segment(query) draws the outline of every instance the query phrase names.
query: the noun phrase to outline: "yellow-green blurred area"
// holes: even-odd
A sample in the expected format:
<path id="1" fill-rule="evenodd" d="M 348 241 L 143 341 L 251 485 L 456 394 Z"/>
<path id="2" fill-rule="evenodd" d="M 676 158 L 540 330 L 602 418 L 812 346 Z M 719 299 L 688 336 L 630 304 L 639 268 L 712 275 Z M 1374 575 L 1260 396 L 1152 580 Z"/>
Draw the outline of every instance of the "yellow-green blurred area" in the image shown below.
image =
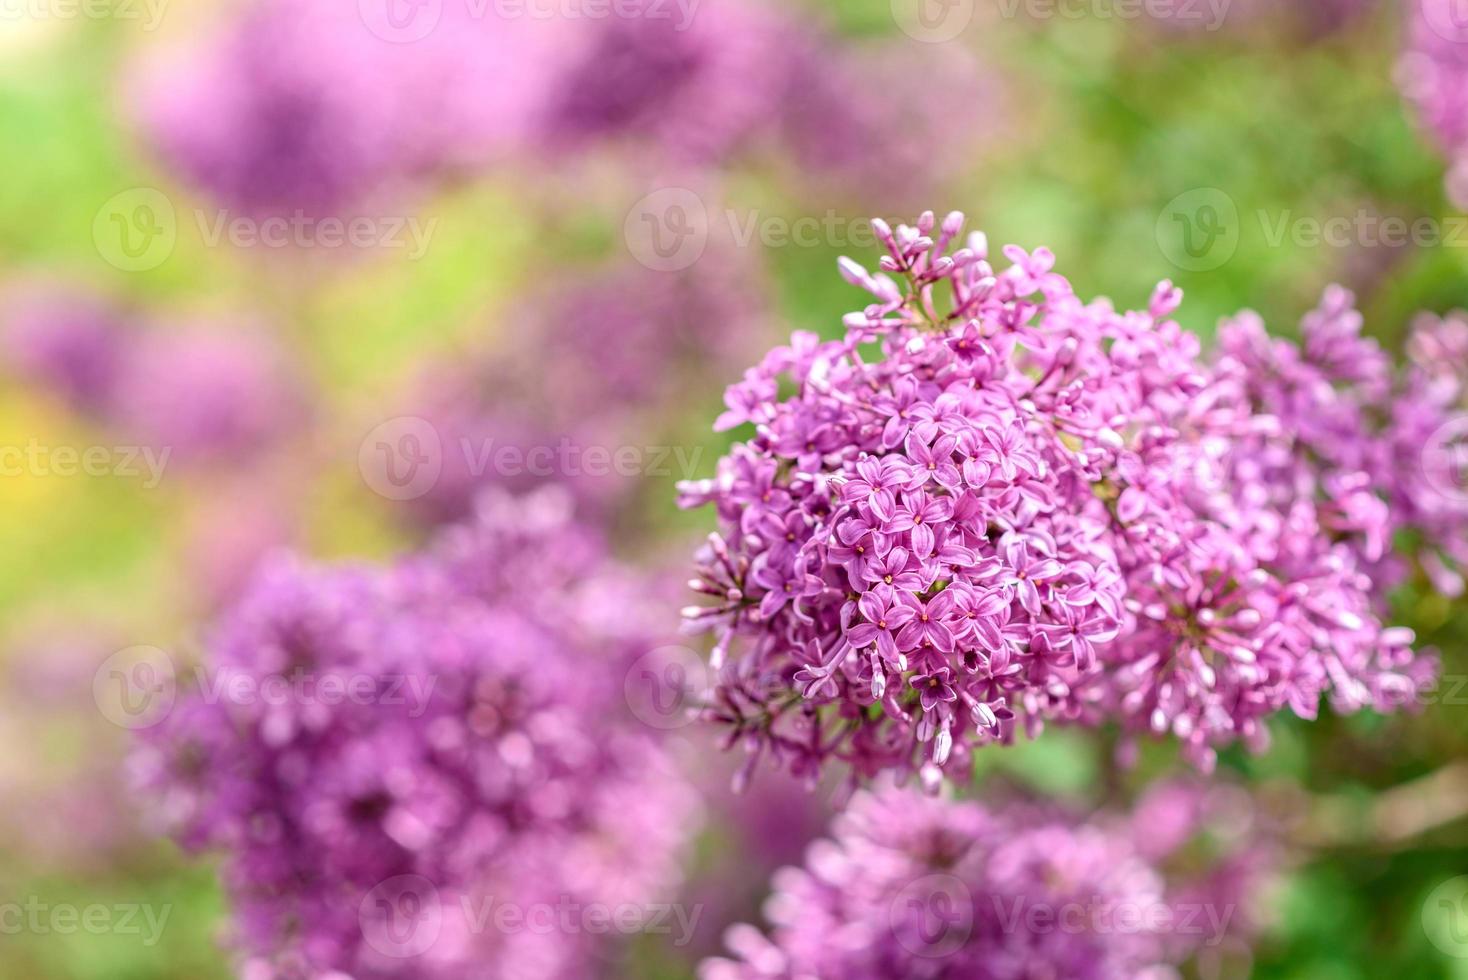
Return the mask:
<path id="1" fill-rule="evenodd" d="M 151 837 L 125 787 L 127 731 L 100 718 L 92 697 L 94 654 L 143 643 L 198 656 L 217 597 L 203 595 L 192 562 L 201 537 L 245 528 L 268 505 L 288 514 L 289 544 L 317 557 L 389 558 L 421 535 L 365 484 L 357 466 L 360 442 L 426 368 L 514 333 L 535 290 L 591 267 L 626 261 L 622 222 L 649 180 L 594 157 L 555 172 L 522 167 L 461 177 L 413 206 L 435 223 L 431 248 L 305 255 L 211 243 L 202 223 L 181 219 L 172 253 L 153 269 L 125 272 L 99 250 L 93 226 L 115 195 L 155 187 L 189 208 L 202 200 L 155 161 L 127 122 L 128 67 L 212 24 L 222 5 L 201 0 L 168 4 L 154 32 L 123 16 L 56 16 L 54 5 L 0 3 L 0 288 L 39 277 L 73 283 L 132 309 L 177 320 L 247 314 L 268 325 L 314 393 L 309 422 L 242 474 L 219 462 L 146 487 L 140 478 L 67 476 L 33 470 L 0 476 L 0 595 L 6 682 L 0 725 L 9 742 L 0 769 L 0 905 L 47 907 L 21 929 L 0 913 L 0 978 L 227 977 L 232 961 L 215 946 L 226 912 L 212 865 Z M 1267 10 L 1216 31 L 1163 29 L 1137 18 L 1004 16 L 1013 5 L 979 0 L 963 40 L 999 81 L 993 132 L 977 152 L 936 141 L 925 153 L 966 154 L 933 210 L 959 209 L 997 245 L 1050 246 L 1079 292 L 1138 308 L 1165 277 L 1185 289 L 1181 322 L 1207 337 L 1220 317 L 1253 307 L 1276 333 L 1289 334 L 1329 282 L 1356 289 L 1370 332 L 1394 350 L 1414 312 L 1468 306 L 1468 229 L 1442 193 L 1444 164 L 1414 127 L 1393 81 L 1403 12 L 1395 3 L 1372 4 L 1338 31 L 1310 32 L 1287 11 Z M 1254 976 L 1322 980 L 1468 976 L 1468 935 L 1454 958 L 1429 937 L 1432 889 L 1468 869 L 1468 817 L 1452 816 L 1402 840 L 1343 833 L 1344 845 L 1297 854 L 1253 964 Z M 1319 795 L 1347 826 L 1369 826 L 1381 795 L 1468 757 L 1467 691 L 1412 716 L 1280 721 L 1268 755 L 1227 754 L 1222 764 L 1272 792 Z M 809 243 L 745 245 L 769 282 L 774 338 L 799 328 L 838 335 L 841 315 L 863 302 L 834 272 L 838 254 L 874 261 L 836 234 Z M 899 220 L 885 201 L 847 191 L 809 200 L 758 159 L 720 174 L 721 208 L 788 224 L 803 218 L 848 230 L 872 213 Z M 984 761 L 985 771 L 1078 800 L 1097 791 L 1109 742 L 1057 731 Z M 0 372 L 0 446 L 109 446 L 117 436 L 76 415 L 50 393 Z M 678 513 L 670 480 L 651 481 L 627 510 L 619 541 L 635 557 L 678 546 L 707 516 Z M 1446 676 L 1467 673 L 1465 605 L 1406 592 L 1397 613 L 1442 652 Z M 723 393 L 710 385 L 650 423 L 661 443 L 704 447 L 698 475 L 709 475 L 723 439 L 709 433 Z M 1434 245 L 1315 241 L 1308 228 L 1341 218 L 1379 228 L 1381 219 L 1433 219 L 1446 241 Z M 806 6 L 845 37 L 906 43 L 887 0 L 836 0 Z M 1228 255 L 1189 255 L 1187 209 L 1201 199 L 1226 226 Z M 1152 747 L 1128 780 L 1137 784 L 1176 761 L 1170 748 Z M 140 905 L 165 918 L 154 937 L 140 911 L 136 930 L 117 928 L 119 910 Z M 66 928 L 57 907 L 94 912 L 95 928 Z M 688 963 L 658 961 L 646 975 L 689 976 Z"/>

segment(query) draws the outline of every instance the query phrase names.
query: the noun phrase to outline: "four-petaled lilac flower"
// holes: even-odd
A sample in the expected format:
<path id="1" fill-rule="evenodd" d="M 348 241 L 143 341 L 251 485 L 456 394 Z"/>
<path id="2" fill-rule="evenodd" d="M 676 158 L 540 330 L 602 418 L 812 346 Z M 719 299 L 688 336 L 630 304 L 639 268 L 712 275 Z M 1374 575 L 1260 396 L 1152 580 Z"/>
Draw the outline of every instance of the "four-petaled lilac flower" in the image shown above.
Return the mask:
<path id="1" fill-rule="evenodd" d="M 875 645 L 882 656 L 891 663 L 899 660 L 899 648 L 894 634 L 914 618 L 914 610 L 897 599 L 891 589 L 879 588 L 862 595 L 858 601 L 858 607 L 866 622 L 852 626 L 846 633 L 846 639 L 853 647 L 864 648 Z"/>
<path id="2" fill-rule="evenodd" d="M 788 604 L 797 603 L 800 599 L 820 594 L 825 586 L 820 578 L 807 573 L 804 561 L 798 561 L 788 567 L 764 563 L 753 575 L 754 581 L 768 590 L 761 601 L 760 614 L 766 618 L 772 618 Z"/>
<path id="3" fill-rule="evenodd" d="M 922 710 L 926 712 L 931 711 L 941 702 L 946 703 L 957 700 L 957 694 L 950 682 L 952 671 L 947 667 L 941 667 L 929 673 L 916 675 L 910 679 L 910 686 L 919 692 Z"/>
<path id="4" fill-rule="evenodd" d="M 954 604 L 952 592 L 946 589 L 925 602 L 909 592 L 902 593 L 901 600 L 912 609 L 913 617 L 897 636 L 898 645 L 905 651 L 922 651 L 933 649 L 945 654 L 951 654 L 955 648 L 954 636 L 946 621 L 952 613 Z"/>
<path id="5" fill-rule="evenodd" d="M 916 431 L 909 433 L 906 442 L 906 451 L 918 471 L 951 493 L 958 490 L 962 481 L 958 469 L 952 462 L 958 439 L 952 435 L 939 436 L 931 445 L 918 437 Z"/>
<path id="6" fill-rule="evenodd" d="M 1039 555 L 1031 555 L 1030 545 L 1023 538 L 1013 537 L 1003 547 L 1004 556 L 1012 572 L 1012 577 L 1007 584 L 1015 589 L 1017 599 L 1028 613 L 1037 614 L 1041 605 L 1040 585 L 1055 577 L 1061 572 L 1062 566 L 1055 559 Z"/>

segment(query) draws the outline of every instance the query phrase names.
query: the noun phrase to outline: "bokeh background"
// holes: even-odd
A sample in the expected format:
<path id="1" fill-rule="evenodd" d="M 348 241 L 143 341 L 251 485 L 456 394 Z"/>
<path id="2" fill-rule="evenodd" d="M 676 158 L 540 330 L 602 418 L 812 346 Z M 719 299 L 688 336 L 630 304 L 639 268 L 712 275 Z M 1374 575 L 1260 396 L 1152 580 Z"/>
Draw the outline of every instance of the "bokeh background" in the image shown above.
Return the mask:
<path id="1" fill-rule="evenodd" d="M 707 518 L 674 508 L 676 480 L 709 475 L 725 442 L 710 433 L 725 384 L 794 328 L 834 336 L 860 296 L 834 274 L 837 255 L 873 256 L 866 219 L 960 209 L 996 243 L 1051 247 L 1079 291 L 1139 307 L 1163 277 L 1186 290 L 1180 321 L 1206 337 L 1220 317 L 1251 307 L 1286 337 L 1332 281 L 1356 291 L 1371 334 L 1395 351 L 1416 312 L 1468 306 L 1468 222 L 1444 188 L 1449 167 L 1401 94 L 1406 4 L 1367 0 L 1112 2 L 1014 0 L 649 3 L 627 17 L 591 0 L 544 0 L 509 31 L 486 31 L 473 3 L 0 0 L 0 466 L 0 732 L 0 902 L 152 909 L 160 928 L 13 929 L 0 922 L 0 976 L 121 978 L 231 976 L 231 959 L 215 945 L 226 911 L 213 866 L 156 837 L 128 781 L 129 720 L 107 699 L 107 664 L 138 645 L 198 658 L 210 620 L 264 555 L 285 546 L 326 558 L 394 556 L 465 511 L 477 485 L 566 481 L 633 562 L 674 565 Z M 1433 890 L 1468 870 L 1468 727 L 1464 604 L 1405 588 L 1396 615 L 1444 654 L 1440 701 L 1411 716 L 1278 720 L 1268 755 L 1227 754 L 1221 763 L 1296 825 L 1254 956 L 1198 965 L 1203 975 L 1295 978 L 1468 977 L 1468 928 Z M 689 865 L 690 893 L 707 906 L 696 942 L 685 948 L 633 943 L 625 976 L 686 977 L 730 922 L 756 920 L 766 877 L 822 831 L 828 797 L 766 782 L 751 800 L 726 793 L 732 766 L 704 777 L 712 818 Z M 1054 731 L 1038 742 L 984 755 L 980 777 L 1090 804 L 1127 797 L 1178 760 L 1162 745 L 1123 771 L 1110 738 Z"/>

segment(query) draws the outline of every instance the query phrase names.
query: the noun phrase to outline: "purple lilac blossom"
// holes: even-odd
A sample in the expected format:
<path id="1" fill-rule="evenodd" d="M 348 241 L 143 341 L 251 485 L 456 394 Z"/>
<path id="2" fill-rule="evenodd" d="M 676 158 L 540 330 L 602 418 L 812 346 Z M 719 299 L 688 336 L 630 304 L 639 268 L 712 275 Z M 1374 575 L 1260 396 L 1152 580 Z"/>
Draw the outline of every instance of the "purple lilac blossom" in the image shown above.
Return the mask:
<path id="1" fill-rule="evenodd" d="M 179 460 L 227 460 L 256 453 L 289 434 L 305 413 L 305 393 L 285 356 L 260 322 L 242 321 L 203 328 L 190 325 L 176 329 L 165 326 L 144 333 L 129 347 L 105 421 L 146 444 L 168 448 Z"/>
<path id="2" fill-rule="evenodd" d="M 1468 207 L 1468 25 L 1457 14 L 1454 0 L 1411 0 L 1405 47 L 1397 71 L 1400 87 L 1415 113 L 1419 124 L 1450 164 L 1447 180 L 1448 197 L 1460 208 Z"/>
<path id="3" fill-rule="evenodd" d="M 1139 854 L 1163 873 L 1168 904 L 1175 908 L 1198 908 L 1229 917 L 1220 942 L 1198 943 L 1198 936 L 1179 933 L 1168 936 L 1169 954 L 1176 962 L 1197 954 L 1200 961 L 1249 956 L 1252 941 L 1267 928 L 1272 892 L 1287 864 L 1283 827 L 1272 821 L 1244 787 L 1226 780 L 1186 777 L 1165 779 L 1150 786 L 1132 808 L 1124 822 Z"/>
<path id="4" fill-rule="evenodd" d="M 807 847 L 824 833 L 834 812 L 838 811 L 840 784 L 812 789 L 802 782 L 780 773 L 739 785 L 732 779 L 739 760 L 728 753 L 720 753 L 712 731 L 700 729 L 680 761 L 697 786 L 709 817 L 705 832 L 706 845 L 699 850 L 700 859 L 690 873 L 682 899 L 704 910 L 697 934 L 685 952 L 697 959 L 719 952 L 722 930 L 730 923 L 755 917 L 768 889 L 771 876 L 782 867 L 799 862 Z"/>
<path id="5" fill-rule="evenodd" d="M 697 802 L 661 747 L 627 719 L 621 684 L 624 668 L 650 641 L 635 578 L 605 557 L 597 535 L 571 521 L 563 498 L 544 493 L 521 500 L 488 496 L 475 521 L 446 531 L 429 550 L 394 567 L 321 567 L 283 560 L 265 568 L 213 637 L 205 674 L 225 696 L 184 698 L 139 749 L 134 769 L 183 845 L 225 852 L 224 879 L 234 907 L 232 940 L 249 976 L 459 977 L 574 978 L 596 972 L 590 964 L 609 950 L 585 929 L 549 935 L 487 928 L 477 913 L 500 905 L 567 902 L 646 905 L 677 885 L 679 849 L 696 824 Z M 441 932 L 426 947 L 382 948 L 392 929 L 370 898 L 401 875 L 416 883 L 412 898 L 442 910 Z M 258 683 L 272 677 L 368 686 L 377 697 L 244 699 L 229 696 L 231 678 Z M 301 682 L 291 692 L 324 691 Z"/>
<path id="6" fill-rule="evenodd" d="M 1376 342 L 1362 333 L 1363 320 L 1349 291 L 1333 286 L 1301 324 L 1299 343 L 1269 337 L 1259 316 L 1246 312 L 1220 326 L 1218 372 L 1257 413 L 1276 420 L 1289 451 L 1274 449 L 1252 463 L 1267 474 L 1276 509 L 1293 513 L 1295 499 L 1305 497 L 1327 535 L 1353 553 L 1353 563 L 1366 571 L 1379 605 L 1413 571 L 1412 558 L 1436 589 L 1451 596 L 1462 592 L 1461 570 L 1468 561 L 1468 495 L 1436 485 L 1425 469 L 1424 455 L 1463 415 L 1468 374 L 1468 322 L 1460 313 L 1444 318 L 1424 313 L 1414 324 L 1407 343 L 1408 362 L 1400 369 Z M 1405 532 L 1411 532 L 1417 547 L 1400 553 L 1390 547 Z"/>
<path id="7" fill-rule="evenodd" d="M 648 415 L 706 392 L 716 377 L 752 356 L 761 343 L 764 324 L 757 273 L 729 248 L 710 249 L 697 265 L 675 276 L 626 265 L 592 271 L 566 285 L 562 281 L 517 298 L 495 328 L 498 343 L 491 349 L 438 365 L 416 388 L 408 411 L 433 423 L 443 448 L 443 468 L 432 490 L 414 503 L 413 511 L 431 524 L 456 519 L 467 513 L 477 492 L 490 482 L 521 490 L 556 481 L 570 489 L 589 512 L 603 511 L 626 499 L 651 476 L 684 469 L 681 443 L 663 452 L 651 446 L 669 434 L 655 428 Z"/>
<path id="8" fill-rule="evenodd" d="M 421 176 L 495 162 L 528 137 L 543 107 L 553 66 L 577 45 L 566 21 L 501 14 L 499 5 L 442 4 L 435 27 L 414 40 L 381 35 L 365 15 L 372 5 L 318 3 L 307 0 L 255 0 L 211 37 L 175 52 L 153 53 L 134 85 L 134 111 L 144 138 L 169 168 L 222 205 L 255 216 L 297 213 L 318 218 L 363 206 Z"/>
<path id="9" fill-rule="evenodd" d="M 47 291 L 32 294 L 12 307 L 5 339 L 23 377 L 55 391 L 70 408 L 115 431 L 119 437 L 169 452 L 166 462 L 228 459 L 254 453 L 284 437 L 306 412 L 305 393 L 283 350 L 270 338 L 266 324 L 246 319 L 206 324 L 140 323 L 115 304 L 85 295 L 71 298 Z"/>
<path id="10" fill-rule="evenodd" d="M 1196 893 L 1175 899 L 1152 856 L 1141 848 L 1147 830 L 1104 816 L 1089 824 L 1030 803 L 993 807 L 889 789 L 860 794 L 835 824 L 832 837 L 809 848 L 804 868 L 786 868 L 778 874 L 765 912 L 773 927 L 769 938 L 748 924 L 729 929 L 726 939 L 734 958 L 705 961 L 699 974 L 705 980 L 824 977 L 882 980 L 892 977 L 960 977 L 989 980 L 1052 976 L 1090 980 L 1176 977 L 1173 965 L 1227 932 L 1235 909 L 1212 903 L 1233 896 Z"/>
<path id="11" fill-rule="evenodd" d="M 896 206 L 944 176 L 942 162 L 959 162 L 997 127 L 996 84 L 961 47 L 902 43 L 860 44 L 835 36 L 814 21 L 752 0 L 716 0 L 691 11 L 688 17 L 609 17 L 555 85 L 557 94 L 545 119 L 546 141 L 553 151 L 599 142 L 651 152 L 658 165 L 712 164 L 772 151 L 789 156 L 806 198 L 835 187 Z M 925 152 L 939 132 L 955 146 L 942 155 Z"/>
<path id="12" fill-rule="evenodd" d="M 948 765 L 963 773 L 973 747 L 1012 739 L 1019 724 L 1033 737 L 1047 720 L 1090 724 L 1116 718 L 1131 732 L 1175 735 L 1194 764 L 1211 769 L 1216 746 L 1242 740 L 1258 751 L 1268 741 L 1264 719 L 1283 708 L 1313 718 L 1324 694 L 1341 711 L 1399 706 L 1432 677 L 1433 660 L 1413 654 L 1411 631 L 1384 627 L 1356 552 L 1320 533 L 1338 519 L 1336 503 L 1289 494 L 1258 464 L 1290 449 L 1274 418 L 1256 415 L 1233 378 L 1213 375 L 1196 339 L 1170 318 L 1182 294 L 1164 281 L 1144 311 L 1119 312 L 1107 301 L 1082 302 L 1056 272 L 1050 251 L 1006 248 L 1010 266 L 996 271 L 981 234 L 955 250 L 963 218 L 955 212 L 939 223 L 929 211 L 912 227 L 874 224 L 886 251 L 877 275 L 843 259 L 841 273 L 877 301 L 846 318 L 847 339 L 827 342 L 800 332 L 729 389 L 719 431 L 752 424 L 754 434 L 720 461 L 716 478 L 683 485 L 683 505 L 715 504 L 721 528 L 699 553 L 696 589 L 714 602 L 684 610 L 689 630 L 715 633 L 713 665 L 721 677 L 708 713 L 755 762 L 763 755 L 809 779 L 830 759 L 850 763 L 853 779 L 916 771 L 934 788 Z"/>
<path id="13" fill-rule="evenodd" d="M 1386 488 L 1396 525 L 1415 531 L 1418 563 L 1435 588 L 1447 596 L 1458 597 L 1464 592 L 1464 574 L 1468 569 L 1468 478 L 1461 449 L 1468 430 L 1468 314 L 1458 311 L 1444 317 L 1422 313 L 1414 324 L 1407 344 L 1408 366 L 1399 379 L 1396 396 L 1389 405 L 1391 449 L 1380 482 Z M 1433 473 L 1438 464 L 1429 457 L 1436 453 L 1447 454 L 1445 473 Z"/>
<path id="14" fill-rule="evenodd" d="M 76 597 L 59 605 L 20 614 L 20 624 L 9 626 L 3 644 L 3 678 L 0 682 L 0 728 L 13 743 L 44 744 L 53 748 L 44 757 L 18 752 L 0 771 L 0 790 L 7 802 L 0 826 L 8 859 L 47 873 L 111 867 L 148 845 L 149 839 L 137 808 L 117 805 L 127 790 L 121 764 L 127 746 L 122 731 L 102 717 L 93 696 L 93 681 L 100 664 L 124 645 L 119 639 L 129 631 L 121 622 L 78 615 Z"/>
<path id="15" fill-rule="evenodd" d="M 111 403 L 131 325 L 129 317 L 108 299 L 78 291 L 73 285 L 36 283 L 16 287 L 5 296 L 5 343 L 9 362 L 17 375 L 55 392 L 68 406 L 84 412 L 96 412 Z"/>
<path id="16" fill-rule="evenodd" d="M 808 33 L 804 25 L 761 3 L 744 0 L 717 0 L 668 16 L 656 16 L 651 7 L 645 16 L 604 18 L 552 86 L 555 92 L 541 125 L 552 149 L 601 141 L 649 145 L 661 155 L 690 164 L 717 162 L 768 134 L 768 120 L 785 94 L 794 49 Z"/>

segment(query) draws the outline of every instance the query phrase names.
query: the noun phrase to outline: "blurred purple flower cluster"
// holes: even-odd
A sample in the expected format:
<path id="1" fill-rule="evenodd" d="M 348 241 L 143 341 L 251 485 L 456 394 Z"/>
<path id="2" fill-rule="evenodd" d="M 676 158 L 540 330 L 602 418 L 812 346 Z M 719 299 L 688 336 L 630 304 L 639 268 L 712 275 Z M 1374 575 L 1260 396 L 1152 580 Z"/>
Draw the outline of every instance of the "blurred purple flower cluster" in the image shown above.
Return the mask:
<path id="1" fill-rule="evenodd" d="M 466 513 L 479 489 L 492 484 L 524 489 L 550 482 L 569 487 L 593 513 L 602 513 L 652 477 L 684 465 L 669 447 L 666 459 L 650 444 L 666 434 L 652 414 L 696 396 L 754 353 L 763 330 L 762 286 L 757 271 L 731 250 L 709 251 L 698 264 L 674 276 L 632 265 L 596 269 L 517 296 L 495 325 L 496 344 L 487 349 L 436 367 L 412 394 L 411 406 L 433 423 L 445 446 L 443 471 L 432 491 L 415 503 L 415 512 L 432 522 L 454 520 Z M 597 463 L 598 452 L 612 458 L 619 448 L 638 454 L 631 466 Z"/>
<path id="2" fill-rule="evenodd" d="M 1129 731 L 1175 734 L 1195 764 L 1211 769 L 1215 747 L 1241 739 L 1258 750 L 1268 737 L 1262 721 L 1282 708 L 1312 718 L 1324 693 L 1339 710 L 1401 707 L 1432 679 L 1434 660 L 1411 651 L 1412 632 L 1388 627 L 1369 570 L 1389 530 L 1385 506 L 1362 478 L 1343 472 L 1302 488 L 1290 460 L 1305 447 L 1278 419 L 1256 410 L 1236 372 L 1212 369 L 1195 338 L 1169 318 L 1182 294 L 1163 282 L 1144 312 L 1078 299 L 1046 250 L 1005 249 L 1010 266 L 996 271 L 981 234 L 958 246 L 963 216 L 924 214 L 915 227 L 875 225 L 887 252 L 876 275 L 845 259 L 842 274 L 877 300 L 846 319 L 847 338 L 827 343 L 800 333 L 730 387 L 717 429 L 752 424 L 754 437 L 735 445 L 712 480 L 684 485 L 683 505 L 715 504 L 721 527 L 699 554 L 695 588 L 717 602 L 685 611 L 690 628 L 715 632 L 714 665 L 722 673 L 711 715 L 756 757 L 767 751 L 791 771 L 813 778 L 829 759 L 849 762 L 856 777 L 917 771 L 933 786 L 953 759 L 962 772 L 972 747 L 1010 739 L 1021 720 L 1034 735 L 1046 720 L 1087 723 L 1116 719 Z"/>
<path id="3" fill-rule="evenodd" d="M 1154 793 L 1134 819 L 1101 814 L 1087 823 L 1049 807 L 1023 802 L 994 807 L 889 789 L 859 795 L 835 822 L 832 839 L 810 847 L 805 867 L 781 870 L 765 910 L 774 930 L 769 939 L 749 925 L 730 928 L 726 940 L 737 960 L 706 960 L 700 975 L 706 980 L 818 977 L 870 978 L 959 976 L 987 980 L 1056 976 L 1089 980 L 1175 977 L 1172 966 L 1247 930 L 1247 915 L 1270 871 L 1269 863 L 1251 862 L 1256 873 L 1211 881 L 1164 873 L 1163 862 L 1207 831 L 1203 791 L 1179 786 Z M 1226 859 L 1242 863 L 1263 852 L 1262 838 L 1247 831 L 1224 850 Z"/>
<path id="4" fill-rule="evenodd" d="M 121 437 L 166 450 L 178 461 L 239 459 L 285 437 L 307 409 L 301 380 L 262 323 L 247 322 L 186 323 L 138 322 L 136 317 L 107 300 L 57 287 L 19 286 L 7 302 L 5 336 L 7 350 L 15 373 L 55 393 L 69 407 L 116 432 Z"/>
<path id="5" fill-rule="evenodd" d="M 1399 371 L 1386 351 L 1361 332 L 1363 321 L 1350 292 L 1333 286 L 1300 325 L 1301 343 L 1270 337 L 1258 315 L 1246 313 L 1221 325 L 1217 373 L 1252 410 L 1279 426 L 1270 442 L 1255 444 L 1246 464 L 1258 471 L 1273 508 L 1291 522 L 1303 519 L 1310 507 L 1320 536 L 1328 536 L 1351 551 L 1353 563 L 1368 575 L 1367 586 L 1380 602 L 1407 576 L 1421 570 L 1436 590 L 1453 597 L 1463 592 L 1462 568 L 1468 561 L 1468 491 L 1458 453 L 1468 428 L 1463 382 L 1468 376 L 1468 322 L 1458 313 L 1445 319 L 1426 314 L 1414 325 L 1407 342 L 1408 364 Z M 1278 530 L 1259 527 L 1256 532 L 1280 537 Z"/>
<path id="6" fill-rule="evenodd" d="M 351 5 L 320 5 L 297 0 L 259 0 L 225 23 L 210 42 L 151 56 L 133 86 L 134 113 L 145 141 L 168 167 L 222 204 L 258 215 L 297 211 L 314 216 L 367 206 L 422 179 L 446 179 L 517 159 L 540 166 L 578 161 L 588 150 L 607 149 L 652 168 L 709 166 L 771 152 L 791 158 L 808 189 L 835 180 L 850 188 L 920 194 L 944 169 L 925 149 L 939 133 L 972 147 L 999 124 L 995 83 L 963 52 L 894 44 L 862 51 L 843 44 L 801 15 L 753 0 L 719 0 L 674 11 L 668 4 L 634 4 L 614 17 L 588 18 L 449 1 L 429 28 L 404 38 Z"/>
<path id="7" fill-rule="evenodd" d="M 323 4 L 300 0 L 261 0 L 247 5 L 211 39 L 151 57 L 133 82 L 135 113 L 148 141 L 171 168 L 220 202 L 256 216 L 300 211 L 313 216 L 336 214 L 417 179 L 500 160 L 532 132 L 554 66 L 569 55 L 567 34 L 545 19 L 501 17 L 497 5 L 444 4 L 440 22 L 423 37 L 406 42 L 375 31 L 356 4 Z"/>
<path id="8" fill-rule="evenodd" d="M 225 852 L 225 881 L 235 906 L 234 943 L 252 975 L 463 976 L 473 962 L 476 976 L 569 978 L 587 975 L 605 948 L 590 934 L 496 929 L 475 912 L 486 901 L 526 908 L 563 901 L 644 907 L 676 884 L 681 847 L 697 824 L 697 801 L 662 748 L 631 722 L 621 698 L 622 672 L 656 635 L 641 617 L 638 581 L 606 558 L 596 534 L 570 520 L 565 498 L 546 493 L 526 498 L 486 497 L 474 521 L 446 531 L 428 551 L 391 568 L 311 566 L 288 560 L 264 570 L 214 635 L 198 695 L 183 700 L 149 736 L 134 760 L 137 778 L 183 845 Z M 265 697 L 270 680 L 281 679 L 293 696 Z"/>
<path id="9" fill-rule="evenodd" d="M 1410 0 L 1405 48 L 1399 60 L 1397 72 L 1402 91 L 1416 113 L 1418 122 L 1449 160 L 1450 168 L 1447 178 L 1447 193 L 1458 208 L 1468 208 L 1468 23 L 1463 20 L 1454 0 Z"/>

